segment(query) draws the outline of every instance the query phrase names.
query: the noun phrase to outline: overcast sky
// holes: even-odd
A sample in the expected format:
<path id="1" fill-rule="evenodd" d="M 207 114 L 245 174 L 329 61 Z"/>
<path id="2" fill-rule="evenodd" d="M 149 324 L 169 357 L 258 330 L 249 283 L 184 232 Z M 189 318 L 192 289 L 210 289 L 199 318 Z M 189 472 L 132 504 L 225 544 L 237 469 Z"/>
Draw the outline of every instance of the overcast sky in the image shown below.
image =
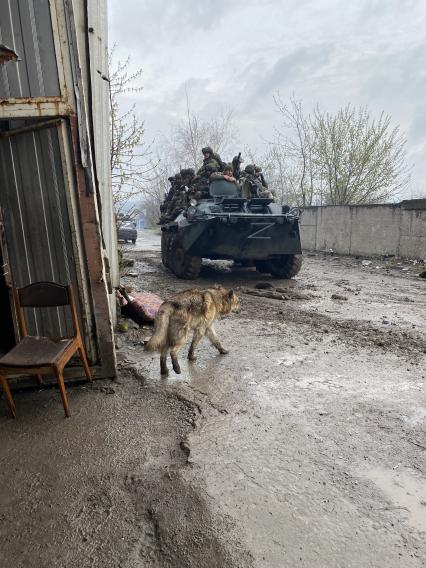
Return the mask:
<path id="1" fill-rule="evenodd" d="M 426 0 L 232 0 L 109 0 L 110 44 L 118 43 L 117 54 L 121 59 L 131 54 L 133 66 L 143 68 L 143 90 L 137 97 L 138 110 L 146 122 L 147 138 L 156 139 L 181 118 L 185 110 L 185 84 L 189 89 L 193 111 L 209 116 L 226 106 L 234 109 L 241 150 L 246 145 L 262 150 L 262 140 L 271 139 L 275 123 L 280 119 L 274 110 L 273 95 L 279 90 L 284 98 L 294 92 L 308 110 L 317 103 L 326 110 L 334 110 L 349 103 L 368 106 L 374 116 L 383 110 L 392 116 L 394 124 L 400 124 L 408 139 L 408 160 L 414 165 L 410 191 L 424 193 L 426 189 Z"/>

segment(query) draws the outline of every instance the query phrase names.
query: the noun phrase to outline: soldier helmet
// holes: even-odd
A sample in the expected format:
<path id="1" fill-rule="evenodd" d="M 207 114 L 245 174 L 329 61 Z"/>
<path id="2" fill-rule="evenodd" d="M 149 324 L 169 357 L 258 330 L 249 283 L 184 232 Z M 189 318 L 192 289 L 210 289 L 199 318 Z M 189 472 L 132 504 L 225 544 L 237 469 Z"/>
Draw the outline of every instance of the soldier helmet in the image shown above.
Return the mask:
<path id="1" fill-rule="evenodd" d="M 230 163 L 226 164 L 226 165 L 224 169 L 224 172 L 231 171 L 233 174 L 233 165 Z"/>
<path id="2" fill-rule="evenodd" d="M 190 178 L 194 176 L 195 174 L 195 172 L 193 168 L 185 168 L 180 171 L 181 178 L 184 179 Z"/>
<path id="3" fill-rule="evenodd" d="M 262 172 L 262 168 L 261 167 L 256 165 L 255 167 L 255 171 L 256 173 L 260 173 Z"/>
<path id="4" fill-rule="evenodd" d="M 212 148 L 208 146 L 203 148 L 202 149 L 201 151 L 204 155 L 208 153 L 210 154 L 213 154 L 214 153 Z"/>
<path id="5" fill-rule="evenodd" d="M 249 174 L 254 175 L 255 173 L 255 166 L 252 164 L 248 164 L 245 168 L 245 172 Z"/>

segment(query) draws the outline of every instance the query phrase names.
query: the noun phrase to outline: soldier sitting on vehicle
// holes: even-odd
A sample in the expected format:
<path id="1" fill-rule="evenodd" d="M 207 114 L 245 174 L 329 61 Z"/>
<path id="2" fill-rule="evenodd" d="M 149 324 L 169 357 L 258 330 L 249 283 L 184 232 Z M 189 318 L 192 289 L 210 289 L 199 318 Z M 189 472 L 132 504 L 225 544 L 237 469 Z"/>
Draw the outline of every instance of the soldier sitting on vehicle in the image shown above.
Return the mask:
<path id="1" fill-rule="evenodd" d="M 255 165 L 255 174 L 256 178 L 260 181 L 263 187 L 263 192 L 269 192 L 268 196 L 267 194 L 262 196 L 265 197 L 275 198 L 275 193 L 270 190 L 269 189 L 268 184 L 262 172 L 262 168 L 259 166 Z"/>
<path id="2" fill-rule="evenodd" d="M 160 208 L 161 213 L 163 213 L 160 219 L 160 223 L 174 219 L 181 211 L 187 207 L 188 201 L 187 189 L 190 185 L 194 176 L 194 169 L 190 168 L 185 169 L 181 169 L 179 173 L 172 178 L 168 178 L 171 180 L 172 186 L 168 194 L 164 203 Z M 168 199 L 170 195 L 172 199 Z"/>
<path id="3" fill-rule="evenodd" d="M 171 176 L 167 179 L 170 183 L 170 188 L 165 198 L 164 203 L 170 202 L 172 200 L 181 184 L 181 180 L 180 173 L 177 173 L 173 176 Z"/>
<path id="4" fill-rule="evenodd" d="M 168 177 L 168 181 L 170 182 L 170 188 L 163 202 L 160 206 L 160 212 L 161 214 L 159 224 L 168 217 L 171 210 L 173 208 L 172 204 L 176 197 L 182 182 L 181 178 L 180 173 L 177 173 L 173 176 Z"/>
<path id="5" fill-rule="evenodd" d="M 263 187 L 267 188 L 268 190 L 268 184 L 266 181 L 262 172 L 262 168 L 259 166 L 255 165 L 255 175 L 261 182 Z"/>
<path id="6" fill-rule="evenodd" d="M 227 164 L 223 172 L 214 172 L 210 177 L 210 181 L 221 180 L 225 180 L 231 182 L 232 182 L 239 188 L 238 182 L 237 181 L 233 174 L 233 168 L 232 164 Z"/>
<path id="7" fill-rule="evenodd" d="M 212 173 L 223 171 L 222 164 L 219 156 L 213 152 L 212 147 L 203 147 L 202 152 L 204 157 L 203 162 L 194 179 L 191 188 L 191 194 L 195 199 L 199 199 L 200 197 L 208 195 L 209 184 L 209 180 Z"/>
<path id="8" fill-rule="evenodd" d="M 250 164 L 245 167 L 244 172 L 244 176 L 243 174 L 241 184 L 242 197 L 249 200 L 256 197 L 269 198 L 273 197 L 272 193 L 263 185 L 261 180 L 259 176 L 260 172 L 256 176 L 256 168 L 254 164 Z"/>

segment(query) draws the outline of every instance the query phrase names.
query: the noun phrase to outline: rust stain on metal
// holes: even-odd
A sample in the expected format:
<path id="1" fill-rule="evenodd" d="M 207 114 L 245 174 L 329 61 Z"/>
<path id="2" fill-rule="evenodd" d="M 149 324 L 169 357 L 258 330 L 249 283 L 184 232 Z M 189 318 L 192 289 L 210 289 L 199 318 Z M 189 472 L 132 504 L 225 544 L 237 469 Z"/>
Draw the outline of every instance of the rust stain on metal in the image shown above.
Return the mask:
<path id="1" fill-rule="evenodd" d="M 95 200 L 97 193 L 87 194 L 86 182 L 84 170 L 79 160 L 78 124 L 76 115 L 70 116 L 71 134 L 73 149 L 75 170 L 82 228 L 83 229 L 84 243 L 89 273 L 90 288 L 93 301 L 97 334 L 98 349 L 105 376 L 115 376 L 115 348 L 114 344 L 108 294 L 104 279 L 104 267 L 102 255 L 102 244 L 99 227 L 99 219 Z"/>
<path id="2" fill-rule="evenodd" d="M 74 113 L 74 109 L 66 97 L 23 97 L 21 98 L 16 98 L 0 99 L 0 106 L 1 110 L 0 117 L 7 119 L 19 117 L 26 118 L 32 117 L 55 116 L 68 116 Z"/>
<path id="3" fill-rule="evenodd" d="M 0 138 L 6 138 L 20 134 L 41 130 L 47 128 L 51 128 L 60 124 L 63 119 L 52 119 L 54 120 L 49 120 L 38 123 L 32 124 L 24 127 L 16 128 L 9 130 L 0 132 Z"/>

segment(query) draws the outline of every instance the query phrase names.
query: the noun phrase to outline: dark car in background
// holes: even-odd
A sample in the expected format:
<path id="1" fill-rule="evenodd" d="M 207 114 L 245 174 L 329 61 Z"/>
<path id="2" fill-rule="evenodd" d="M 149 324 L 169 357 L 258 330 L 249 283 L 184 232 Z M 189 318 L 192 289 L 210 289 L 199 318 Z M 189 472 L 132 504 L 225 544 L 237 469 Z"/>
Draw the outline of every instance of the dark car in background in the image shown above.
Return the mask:
<path id="1" fill-rule="evenodd" d="M 136 225 L 130 222 L 126 222 L 121 225 L 118 230 L 118 240 L 126 242 L 131 241 L 135 245 L 137 238 L 137 234 Z"/>

